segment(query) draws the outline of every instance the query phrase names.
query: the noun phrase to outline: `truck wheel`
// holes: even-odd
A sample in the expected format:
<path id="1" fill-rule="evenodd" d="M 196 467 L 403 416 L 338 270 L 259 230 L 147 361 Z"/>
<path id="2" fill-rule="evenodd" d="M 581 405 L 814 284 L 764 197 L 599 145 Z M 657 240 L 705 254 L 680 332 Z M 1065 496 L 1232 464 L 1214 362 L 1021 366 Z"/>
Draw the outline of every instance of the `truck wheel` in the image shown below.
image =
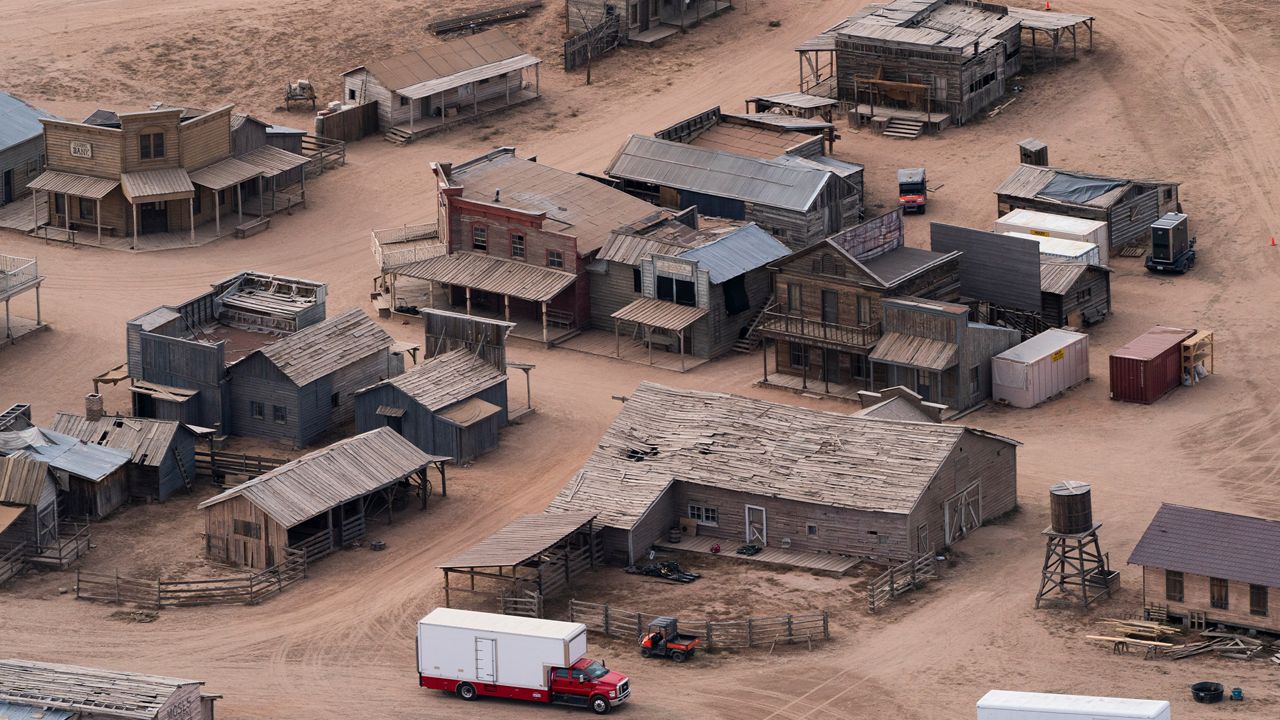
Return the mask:
<path id="1" fill-rule="evenodd" d="M 652 655 L 652 649 L 645 647 L 640 648 L 640 655 L 644 658 L 650 658 Z"/>
<path id="2" fill-rule="evenodd" d="M 596 714 L 601 715 L 606 714 L 610 711 L 611 707 L 610 703 L 604 696 L 596 695 L 591 698 L 590 703 L 591 710 Z"/>
<path id="3" fill-rule="evenodd" d="M 473 685 L 464 682 L 458 685 L 456 691 L 459 697 L 467 701 L 472 701 L 478 698 L 477 692 Z"/>
<path id="4" fill-rule="evenodd" d="M 679 663 L 683 663 L 686 659 L 686 654 L 682 651 L 677 650 L 671 652 L 670 657 L 674 662 Z"/>

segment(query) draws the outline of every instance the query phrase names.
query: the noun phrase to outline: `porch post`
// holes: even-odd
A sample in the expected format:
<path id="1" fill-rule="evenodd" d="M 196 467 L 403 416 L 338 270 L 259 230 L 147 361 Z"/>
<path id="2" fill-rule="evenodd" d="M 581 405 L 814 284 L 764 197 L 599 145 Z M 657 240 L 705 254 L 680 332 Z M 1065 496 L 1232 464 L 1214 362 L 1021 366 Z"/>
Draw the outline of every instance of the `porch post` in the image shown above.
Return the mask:
<path id="1" fill-rule="evenodd" d="M 95 201 L 95 216 L 97 224 L 97 236 L 98 244 L 101 245 L 102 220 L 100 211 L 101 203 L 101 198 L 97 198 Z"/>
<path id="2" fill-rule="evenodd" d="M 504 295 L 504 321 L 510 322 L 510 295 Z"/>
<path id="3" fill-rule="evenodd" d="M 680 354 L 681 370 L 683 373 L 685 370 L 684 347 L 684 331 L 683 329 L 678 332 L 679 343 L 678 344 Z"/>
<path id="4" fill-rule="evenodd" d="M 435 309 L 434 296 L 434 292 L 435 288 L 434 281 L 428 280 L 428 296 L 429 306 L 431 309 Z M 394 292 L 393 297 L 394 299 Z"/>
<path id="5" fill-rule="evenodd" d="M 220 224 L 220 191 L 214 191 L 213 193 L 215 201 L 215 235 L 221 237 Z"/>
<path id="6" fill-rule="evenodd" d="M 464 289 L 466 305 L 466 314 L 470 316 L 472 312 L 471 293 L 471 287 L 465 287 Z"/>
<path id="7" fill-rule="evenodd" d="M 192 245 L 195 245 L 195 233 L 194 210 L 194 197 L 188 200 L 189 206 L 189 212 L 190 228 L 189 232 Z"/>
<path id="8" fill-rule="evenodd" d="M 305 185 L 306 175 L 306 171 L 304 167 L 302 176 L 301 185 L 302 206 L 305 210 L 307 208 L 306 193 Z"/>
<path id="9" fill-rule="evenodd" d="M 64 204 L 64 224 L 69 241 L 71 237 L 70 220 L 70 196 L 63 192 Z"/>
<path id="10" fill-rule="evenodd" d="M 415 103 L 411 99 L 409 104 L 410 110 L 410 133 L 412 133 L 414 129 L 414 107 Z"/>
<path id="11" fill-rule="evenodd" d="M 805 356 L 802 368 L 802 389 L 807 390 L 807 378 L 811 355 L 811 348 L 804 346 L 804 350 Z"/>
<path id="12" fill-rule="evenodd" d="M 648 325 L 643 325 L 645 338 L 648 351 L 648 362 L 651 366 L 653 363 L 652 353 L 651 330 Z"/>
<path id="13" fill-rule="evenodd" d="M 542 301 L 541 305 L 542 325 L 542 333 L 544 345 L 549 345 L 548 334 L 547 301 Z"/>
<path id="14" fill-rule="evenodd" d="M 761 340 L 762 349 L 763 381 L 766 385 L 768 381 L 768 347 L 767 340 L 763 339 Z"/>
<path id="15" fill-rule="evenodd" d="M 35 290 L 36 309 L 37 319 L 37 327 L 42 326 L 43 324 L 41 314 L 40 289 L 40 285 L 37 283 Z"/>
<path id="16" fill-rule="evenodd" d="M 620 343 L 619 324 L 619 320 L 615 318 L 614 328 L 615 332 L 615 356 L 620 358 Z"/>
<path id="17" fill-rule="evenodd" d="M 243 217 L 242 196 L 240 183 L 236 183 L 236 198 L 238 218 L 238 223 L 243 225 Z"/>
<path id="18" fill-rule="evenodd" d="M 38 211 L 37 191 L 32 191 L 33 222 L 36 229 L 43 224 L 40 219 Z M 46 190 L 46 196 L 48 196 L 48 192 Z"/>
<path id="19" fill-rule="evenodd" d="M 131 201 L 130 201 L 133 217 L 133 242 L 130 248 L 131 250 L 136 249 L 136 245 L 138 241 L 138 225 L 139 221 L 137 204 Z"/>
<path id="20" fill-rule="evenodd" d="M 259 175 L 257 184 L 258 186 L 258 198 L 260 214 L 258 215 L 260 220 L 264 215 L 264 199 L 265 192 L 263 182 L 263 176 Z"/>

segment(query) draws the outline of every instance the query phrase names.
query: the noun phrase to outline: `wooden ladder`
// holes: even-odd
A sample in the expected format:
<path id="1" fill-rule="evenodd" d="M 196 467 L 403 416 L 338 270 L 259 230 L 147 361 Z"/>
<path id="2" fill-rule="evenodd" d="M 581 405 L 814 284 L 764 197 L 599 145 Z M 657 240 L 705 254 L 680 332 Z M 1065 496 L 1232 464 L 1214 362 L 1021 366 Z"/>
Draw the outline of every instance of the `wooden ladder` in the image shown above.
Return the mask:
<path id="1" fill-rule="evenodd" d="M 180 455 L 178 452 L 177 448 L 170 448 L 178 467 L 179 472 L 183 479 L 184 485 L 188 492 L 193 491 L 193 478 L 189 475 Z"/>

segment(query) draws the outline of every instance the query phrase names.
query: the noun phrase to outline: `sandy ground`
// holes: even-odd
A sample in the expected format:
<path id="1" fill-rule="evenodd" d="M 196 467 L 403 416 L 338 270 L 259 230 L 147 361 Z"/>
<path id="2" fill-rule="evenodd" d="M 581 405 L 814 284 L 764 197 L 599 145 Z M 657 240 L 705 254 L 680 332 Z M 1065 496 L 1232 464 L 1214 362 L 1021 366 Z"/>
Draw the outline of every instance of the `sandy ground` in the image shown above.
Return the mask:
<path id="1" fill-rule="evenodd" d="M 1162 500 L 1280 517 L 1280 412 L 1272 359 L 1280 340 L 1280 251 L 1268 245 L 1277 228 L 1277 15 L 1262 2 L 1169 0 L 1158 4 L 1065 0 L 1054 7 L 1099 15 L 1097 51 L 1071 67 L 1025 80 L 1027 91 L 998 118 L 909 143 L 847 131 L 836 154 L 865 164 L 871 203 L 889 200 L 894 168 L 925 164 L 935 185 L 928 217 L 908 219 L 909 241 L 925 246 L 930 219 L 982 227 L 996 217 L 992 190 L 1016 162 L 1015 142 L 1031 135 L 1048 141 L 1053 163 L 1090 170 L 1178 179 L 1203 252 L 1195 272 L 1183 278 L 1153 278 L 1134 260 L 1115 261 L 1114 316 L 1092 333 L 1094 381 L 1033 411 L 985 409 L 967 421 L 1020 440 L 1020 514 L 967 538 L 947 579 L 889 612 L 869 617 L 855 582 L 804 578 L 796 608 L 827 605 L 837 614 L 834 642 L 817 649 L 743 653 L 708 660 L 705 667 L 640 662 L 624 644 L 601 644 L 611 664 L 632 675 L 635 694 L 626 718 L 972 718 L 974 701 L 990 687 L 1170 698 L 1181 719 L 1208 715 L 1188 700 L 1187 685 L 1205 678 L 1244 688 L 1248 703 L 1212 708 L 1212 715 L 1275 717 L 1280 703 L 1273 665 L 1201 658 L 1171 664 L 1118 656 L 1084 639 L 1091 618 L 1136 612 L 1141 579 L 1122 561 Z M 371 718 L 441 718 L 464 711 L 459 701 L 417 689 L 413 673 L 413 621 L 442 600 L 435 564 L 519 514 L 542 507 L 586 457 L 623 396 L 642 380 L 728 391 L 828 408 L 847 406 L 755 388 L 759 357 L 730 357 L 682 375 L 569 352 L 517 346 L 513 359 L 534 363 L 534 416 L 504 434 L 502 449 L 451 475 L 450 497 L 379 532 L 388 552 L 346 551 L 317 565 L 306 582 L 261 606 L 164 611 L 154 624 L 122 623 L 112 607 L 80 603 L 56 590 L 70 585 L 68 574 L 30 576 L 0 594 L 0 653 L 201 678 L 225 697 L 218 709 L 222 718 L 345 718 L 356 704 Z M 53 329 L 0 352 L 0 403 L 32 401 L 40 420 L 80 405 L 92 375 L 123 361 L 123 321 L 160 303 L 182 300 L 243 267 L 329 282 L 331 312 L 365 304 L 373 269 L 367 231 L 434 217 L 427 162 L 467 159 L 497 144 L 512 145 L 564 169 L 600 171 L 628 131 L 649 132 L 716 103 L 735 108 L 752 93 L 794 89 L 797 63 L 791 47 L 845 15 L 857 1 L 747 0 L 744 7 L 654 51 L 625 51 L 596 65 L 592 87 L 554 68 L 561 18 L 557 3 L 509 30 L 546 59 L 543 103 L 476 127 L 401 149 L 373 139 L 351 147 L 349 165 L 309 187 L 310 208 L 275 223 L 269 233 L 190 250 L 134 255 L 48 246 L 0 233 L 0 253 L 38 256 L 46 280 L 43 310 Z M 154 99 L 212 106 L 228 99 L 277 121 L 306 127 L 308 114 L 275 112 L 286 79 L 309 76 L 331 98 L 338 74 L 367 57 L 418 45 L 429 17 L 474 5 L 371 0 L 357 16 L 346 2 L 0 0 L 0 85 L 54 111 L 80 118 L 95 106 L 139 107 Z M 1105 550 L 1124 572 L 1124 593 L 1091 616 L 1031 610 L 1047 517 L 1047 486 L 1068 477 L 1093 483 Z M 1106 353 L 1156 322 L 1216 330 L 1218 376 L 1147 408 L 1107 400 Z M 198 517 L 181 497 L 168 505 L 133 508 L 102 526 L 88 569 L 165 572 L 198 566 Z M 691 614 L 781 606 L 794 575 L 760 576 L 718 564 L 679 601 Z M 629 586 L 611 570 L 600 579 L 602 597 L 629 588 L 625 602 L 639 611 L 664 606 L 664 589 Z M 467 708 L 494 717 L 566 716 L 574 712 L 494 702 Z M 388 322 L 388 331 L 417 340 L 418 327 Z"/>

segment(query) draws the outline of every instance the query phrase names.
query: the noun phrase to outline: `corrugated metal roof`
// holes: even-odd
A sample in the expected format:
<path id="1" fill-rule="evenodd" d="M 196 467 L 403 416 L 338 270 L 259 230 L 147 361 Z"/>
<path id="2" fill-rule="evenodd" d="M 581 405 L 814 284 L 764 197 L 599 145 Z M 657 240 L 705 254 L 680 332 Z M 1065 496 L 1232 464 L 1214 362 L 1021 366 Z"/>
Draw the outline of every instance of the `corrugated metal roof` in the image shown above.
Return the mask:
<path id="1" fill-rule="evenodd" d="M 461 37 L 444 43 L 424 47 L 407 53 L 368 63 L 363 67 L 369 72 L 385 87 L 397 91 L 422 83 L 525 54 L 505 33 L 496 28 L 478 34 Z"/>
<path id="2" fill-rule="evenodd" d="M 467 428 L 478 422 L 501 412 L 502 408 L 499 406 L 477 397 L 473 397 L 458 403 L 438 413 L 438 417 L 449 423 L 462 428 Z"/>
<path id="3" fill-rule="evenodd" d="M 389 384 L 399 389 L 428 410 L 434 412 L 475 395 L 489 388 L 506 381 L 507 375 L 466 348 L 459 348 L 431 358 L 402 374 L 374 386 Z"/>
<path id="4" fill-rule="evenodd" d="M 5 702 L 0 702 L 0 719 L 7 720 L 72 720 L 76 717 L 76 713 L 66 710 L 50 709 L 34 700 L 35 705 L 27 706 Z"/>
<path id="5" fill-rule="evenodd" d="M 353 308 L 342 314 L 305 328 L 263 347 L 258 350 L 298 387 L 304 386 L 379 351 L 389 349 L 394 342 L 390 335 L 358 308 Z"/>
<path id="6" fill-rule="evenodd" d="M 170 199 L 191 198 L 194 194 L 194 187 L 186 171 L 181 168 L 164 168 L 160 169 L 122 173 L 120 177 L 122 188 L 126 198 L 133 203 L 158 201 Z"/>
<path id="7" fill-rule="evenodd" d="M 1042 262 L 1040 266 L 1040 275 L 1041 291 L 1059 295 L 1066 294 L 1089 266 L 1085 263 Z"/>
<path id="8" fill-rule="evenodd" d="M 551 301 L 576 280 L 576 275 L 564 271 L 512 260 L 464 251 L 440 256 L 396 269 L 398 275 L 476 289 L 536 302 Z"/>
<path id="9" fill-rule="evenodd" d="M 955 365 L 957 361 L 957 345 L 943 341 L 893 332 L 887 332 L 879 339 L 869 357 L 873 361 L 937 371 L 945 370 Z"/>
<path id="10" fill-rule="evenodd" d="M 840 160 L 824 155 L 809 157 L 803 157 L 795 155 L 781 155 L 773 158 L 773 161 L 783 164 L 823 171 L 830 171 L 842 178 L 846 178 L 862 174 L 865 166 Z"/>
<path id="11" fill-rule="evenodd" d="M 11 95 L 0 90 L 0 150 L 4 150 L 42 135 L 44 126 L 38 121 L 42 118 L 57 119 L 54 115 L 38 109 Z"/>
<path id="12" fill-rule="evenodd" d="M 18 705 L 47 707 L 59 710 L 68 710 L 97 717 L 124 718 L 132 720 L 154 720 L 174 693 L 189 685 L 204 685 L 201 681 L 113 671 L 87 667 L 14 659 L 0 660 L 0 701 Z"/>
<path id="13" fill-rule="evenodd" d="M 802 212 L 812 207 L 818 194 L 831 177 L 832 172 L 770 160 L 753 158 L 671 142 L 641 135 L 631 135 L 605 172 L 613 177 Z"/>
<path id="14" fill-rule="evenodd" d="M 1059 350 L 1079 341 L 1083 338 L 1087 340 L 1087 335 L 1057 328 L 1051 328 L 995 356 L 1001 359 L 1027 363 L 1036 361 Z"/>
<path id="15" fill-rule="evenodd" d="M 91 421 L 82 416 L 58 411 L 52 426 L 54 430 L 76 438 L 84 442 L 100 445 L 129 452 L 133 462 L 158 468 L 169 453 L 178 432 L 188 432 L 176 421 L 142 418 L 105 416 L 97 421 Z"/>
<path id="16" fill-rule="evenodd" d="M 959 257 L 960 252 L 944 253 L 904 246 L 866 260 L 859 260 L 859 263 L 875 277 L 881 280 L 885 287 L 892 287 L 928 268 L 932 267 L 953 257 Z"/>
<path id="17" fill-rule="evenodd" d="M 6 456 L 0 454 L 0 503 L 8 503 L 20 505 L 37 505 L 48 478 L 48 461 L 26 452 L 20 451 Z"/>
<path id="18" fill-rule="evenodd" d="M 522 55 L 458 72 L 448 76 L 423 82 L 400 89 L 397 94 L 413 99 L 420 99 L 489 78 L 497 77 L 541 63 L 537 57 L 527 54 Z"/>
<path id="19" fill-rule="evenodd" d="M 545 552 L 594 519 L 598 513 L 592 512 L 572 512 L 531 514 L 522 516 L 437 567 L 448 568 L 504 567 L 518 565 Z"/>
<path id="20" fill-rule="evenodd" d="M 48 462 L 51 467 L 93 482 L 100 481 L 120 468 L 130 460 L 130 454 L 125 451 L 84 443 L 73 437 L 38 427 L 33 427 L 25 430 L 0 432 L 0 452 L 11 453 L 23 451 Z"/>
<path id="21" fill-rule="evenodd" d="M 259 169 L 266 177 L 272 177 L 282 173 L 291 171 L 309 163 L 311 159 L 271 145 L 263 145 L 235 158 L 236 160 Z"/>
<path id="22" fill-rule="evenodd" d="M 614 319 L 674 331 L 681 331 L 709 313 L 707 309 L 683 305 L 654 298 L 643 297 L 635 300 L 611 315 Z"/>
<path id="23" fill-rule="evenodd" d="M 718 284 L 765 265 L 790 254 L 790 250 L 761 227 L 753 223 L 738 228 L 707 244 L 681 253 L 680 258 L 697 262 L 700 269 L 706 270 L 712 283 Z"/>
<path id="24" fill-rule="evenodd" d="M 833 99 L 796 92 L 784 92 L 767 95 L 751 96 L 747 101 L 763 100 L 776 104 L 785 105 L 798 108 L 816 108 L 837 105 L 837 101 Z"/>
<path id="25" fill-rule="evenodd" d="M 240 183 L 246 180 L 262 175 L 263 171 L 259 168 L 235 158 L 227 158 L 190 173 L 190 182 L 217 191 Z"/>
<path id="26" fill-rule="evenodd" d="M 1118 357 L 1142 360 L 1149 360 L 1159 356 L 1171 347 L 1178 346 L 1185 340 L 1193 335 L 1196 331 L 1163 326 L 1155 326 L 1142 335 L 1132 340 L 1112 353 L 1112 357 Z"/>
<path id="27" fill-rule="evenodd" d="M 1128 563 L 1270 587 L 1280 588 L 1280 534 L 1280 521 L 1180 505 L 1163 503 L 1130 555 Z"/>
<path id="28" fill-rule="evenodd" d="M 229 489 L 199 504 L 198 508 L 204 509 L 241 495 L 284 527 L 291 527 L 349 501 L 387 487 L 443 458 L 426 454 L 390 428 L 382 427 L 338 442 L 307 454 L 247 482 Z"/>
<path id="29" fill-rule="evenodd" d="M 120 181 L 64 172 L 46 170 L 28 185 L 31 189 L 57 193 L 65 193 L 73 196 L 100 200 L 120 185 Z"/>

